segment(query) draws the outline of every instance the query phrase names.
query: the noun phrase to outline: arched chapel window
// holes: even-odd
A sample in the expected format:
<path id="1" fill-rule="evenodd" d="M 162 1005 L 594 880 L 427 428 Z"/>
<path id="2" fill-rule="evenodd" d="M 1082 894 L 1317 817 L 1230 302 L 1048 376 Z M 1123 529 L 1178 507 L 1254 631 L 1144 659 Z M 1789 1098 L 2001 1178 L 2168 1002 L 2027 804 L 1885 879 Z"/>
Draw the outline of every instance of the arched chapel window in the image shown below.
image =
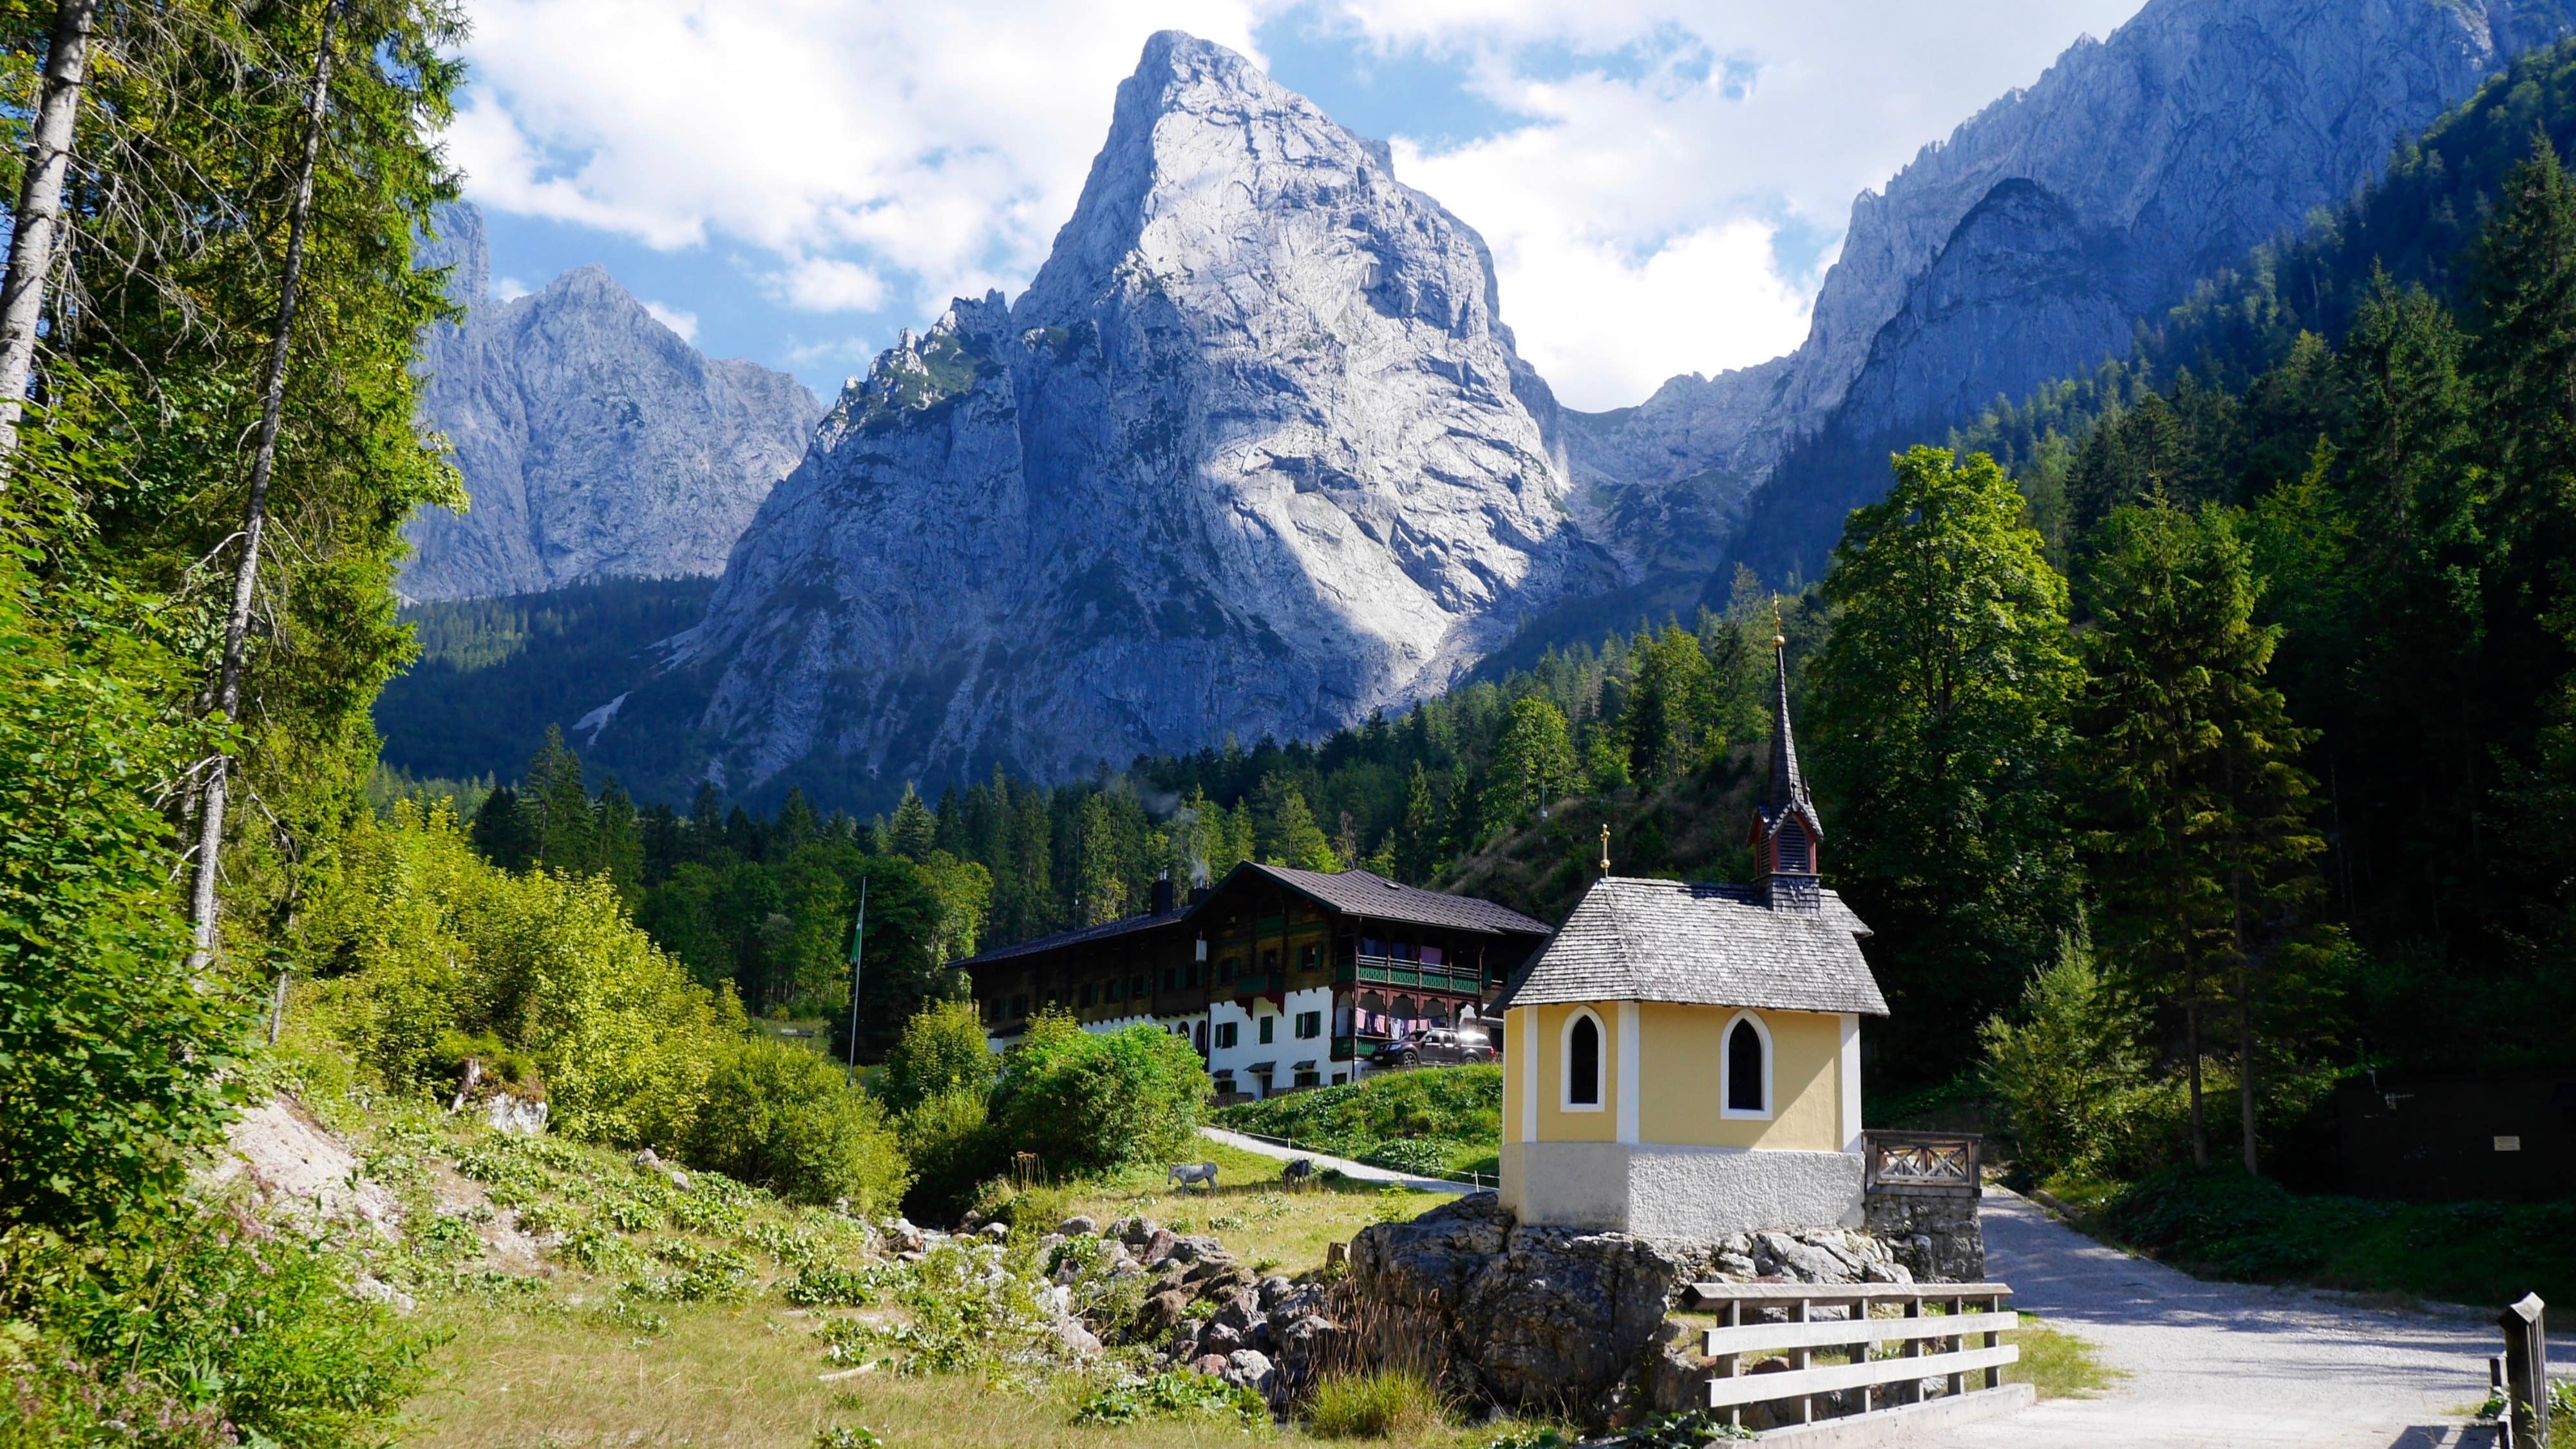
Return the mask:
<path id="1" fill-rule="evenodd" d="M 1587 1013 L 1576 1018 L 1568 1033 L 1568 1070 L 1567 1097 L 1570 1105 L 1597 1106 L 1601 1103 L 1601 1047 L 1600 1028 L 1597 1020 Z"/>
<path id="2" fill-rule="evenodd" d="M 1759 1114 L 1767 1110 L 1765 1044 L 1759 1029 L 1748 1016 L 1737 1020 L 1729 1031 L 1726 1044 L 1727 1060 L 1726 1106 L 1729 1111 Z"/>

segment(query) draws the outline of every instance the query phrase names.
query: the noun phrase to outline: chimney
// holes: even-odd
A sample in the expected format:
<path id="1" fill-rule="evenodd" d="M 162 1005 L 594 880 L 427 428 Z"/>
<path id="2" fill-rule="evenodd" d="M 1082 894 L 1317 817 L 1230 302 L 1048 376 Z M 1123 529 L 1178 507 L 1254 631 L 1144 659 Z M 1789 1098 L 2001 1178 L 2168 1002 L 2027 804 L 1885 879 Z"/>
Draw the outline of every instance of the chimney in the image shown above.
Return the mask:
<path id="1" fill-rule="evenodd" d="M 1151 914 L 1157 916 L 1171 913 L 1175 907 L 1175 891 L 1169 872 L 1165 870 L 1153 883 L 1151 894 Z"/>

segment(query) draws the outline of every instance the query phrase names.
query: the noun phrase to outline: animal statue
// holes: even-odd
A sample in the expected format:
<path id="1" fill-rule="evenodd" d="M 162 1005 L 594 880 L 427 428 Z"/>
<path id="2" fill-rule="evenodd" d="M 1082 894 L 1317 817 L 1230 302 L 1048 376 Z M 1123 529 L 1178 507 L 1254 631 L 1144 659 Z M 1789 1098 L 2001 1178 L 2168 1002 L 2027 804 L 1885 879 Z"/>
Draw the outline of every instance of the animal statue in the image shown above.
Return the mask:
<path id="1" fill-rule="evenodd" d="M 1170 1184 L 1185 1188 L 1194 1183 L 1204 1183 L 1212 1194 L 1217 1188 L 1218 1165 L 1211 1160 L 1194 1164 L 1178 1164 L 1171 1167 L 1167 1179 Z"/>
<path id="2" fill-rule="evenodd" d="M 1297 1187 L 1311 1184 L 1316 1176 L 1312 1159 L 1300 1157 L 1289 1160 L 1282 1169 L 1281 1179 L 1284 1186 Z"/>

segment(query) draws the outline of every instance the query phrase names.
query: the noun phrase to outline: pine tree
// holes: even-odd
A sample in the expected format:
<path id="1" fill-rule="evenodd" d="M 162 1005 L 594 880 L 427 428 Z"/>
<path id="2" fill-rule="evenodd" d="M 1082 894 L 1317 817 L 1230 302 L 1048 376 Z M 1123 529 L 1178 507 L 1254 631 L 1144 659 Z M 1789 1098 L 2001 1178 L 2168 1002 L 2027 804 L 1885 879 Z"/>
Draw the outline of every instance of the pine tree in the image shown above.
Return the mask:
<path id="1" fill-rule="evenodd" d="M 720 798 L 713 784 L 702 782 L 696 791 L 691 808 L 687 834 L 689 859 L 701 864 L 713 863 L 717 854 L 725 848 L 726 827 Z"/>
<path id="2" fill-rule="evenodd" d="M 798 850 L 820 838 L 822 825 L 800 787 L 791 787 L 783 799 L 770 831 L 770 848 L 776 859 L 783 861 L 793 856 Z"/>
<path id="3" fill-rule="evenodd" d="M 911 784 L 908 780 L 901 799 L 885 832 L 887 852 L 918 862 L 926 859 L 937 843 L 938 822 Z"/>
<path id="4" fill-rule="evenodd" d="M 1531 695 L 1513 703 L 1509 726 L 1497 750 L 1489 776 L 1487 818 L 1526 824 L 1579 785 L 1580 773 L 1564 717 L 1549 701 Z M 1682 649 L 1695 659 L 1700 657 L 1696 640 L 1674 631 Z"/>
<path id="5" fill-rule="evenodd" d="M 1433 875 L 1439 846 L 1438 809 L 1425 768 L 1418 758 L 1411 767 L 1402 817 L 1395 844 L 1395 869 L 1400 880 L 1416 886 L 1427 884 Z"/>
<path id="6" fill-rule="evenodd" d="M 1110 796 L 1096 791 L 1085 798 L 1077 818 L 1075 895 L 1078 923 L 1091 926 L 1119 919 L 1128 914 L 1128 889 L 1124 878 L 1119 823 Z M 917 805 L 918 801 L 907 795 L 907 801 Z"/>
<path id="7" fill-rule="evenodd" d="M 2086 583 L 2096 623 L 2083 646 L 2091 674 L 2082 705 L 2104 935 L 2144 994 L 2171 1004 L 2182 1017 L 2194 1161 L 2208 1161 L 2203 1065 L 2213 1009 L 2232 1002 L 2238 1033 L 2240 1115 L 2246 1168 L 2256 1170 L 2256 1030 L 2265 992 L 2287 957 L 2301 907 L 2317 887 L 2311 863 L 2323 844 L 2306 823 L 2311 782 L 2294 761 L 2308 736 L 2291 724 L 2282 695 L 2262 682 L 2280 633 L 2253 618 L 2260 587 L 2232 512 L 2212 507 L 2196 517 L 2160 504 L 2114 512 Z"/>
<path id="8" fill-rule="evenodd" d="M 472 844 L 483 857 L 502 869 L 514 871 L 525 870 L 536 862 L 535 841 L 519 793 L 510 786 L 500 786 L 487 795 L 475 815 L 470 834 Z"/>
<path id="9" fill-rule="evenodd" d="M 1284 774 L 1275 772 L 1264 777 L 1257 793 L 1258 855 L 1267 864 L 1335 874 L 1344 867 L 1315 818 L 1303 792 Z"/>
<path id="10" fill-rule="evenodd" d="M 606 874 L 630 906 L 640 897 L 645 871 L 645 840 L 641 821 L 633 802 L 613 775 L 604 782 L 594 807 L 595 869 Z"/>
<path id="11" fill-rule="evenodd" d="M 527 767 L 524 801 L 536 862 L 551 871 L 576 877 L 594 874 L 599 867 L 597 831 L 578 756 L 567 746 L 558 727 L 549 726 L 543 745 Z"/>

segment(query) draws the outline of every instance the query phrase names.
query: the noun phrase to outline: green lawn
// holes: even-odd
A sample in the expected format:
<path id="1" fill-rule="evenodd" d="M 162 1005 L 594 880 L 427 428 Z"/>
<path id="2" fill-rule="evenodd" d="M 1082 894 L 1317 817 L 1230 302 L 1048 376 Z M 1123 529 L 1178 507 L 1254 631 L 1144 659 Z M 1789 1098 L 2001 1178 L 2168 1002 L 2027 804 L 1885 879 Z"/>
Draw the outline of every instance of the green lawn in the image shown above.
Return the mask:
<path id="1" fill-rule="evenodd" d="M 1503 1074 L 1499 1065 L 1473 1065 L 1390 1072 L 1353 1084 L 1302 1091 L 1221 1109 L 1216 1115 L 1217 1125 L 1279 1137 L 1332 1154 L 1409 1172 L 1497 1172 Z"/>

